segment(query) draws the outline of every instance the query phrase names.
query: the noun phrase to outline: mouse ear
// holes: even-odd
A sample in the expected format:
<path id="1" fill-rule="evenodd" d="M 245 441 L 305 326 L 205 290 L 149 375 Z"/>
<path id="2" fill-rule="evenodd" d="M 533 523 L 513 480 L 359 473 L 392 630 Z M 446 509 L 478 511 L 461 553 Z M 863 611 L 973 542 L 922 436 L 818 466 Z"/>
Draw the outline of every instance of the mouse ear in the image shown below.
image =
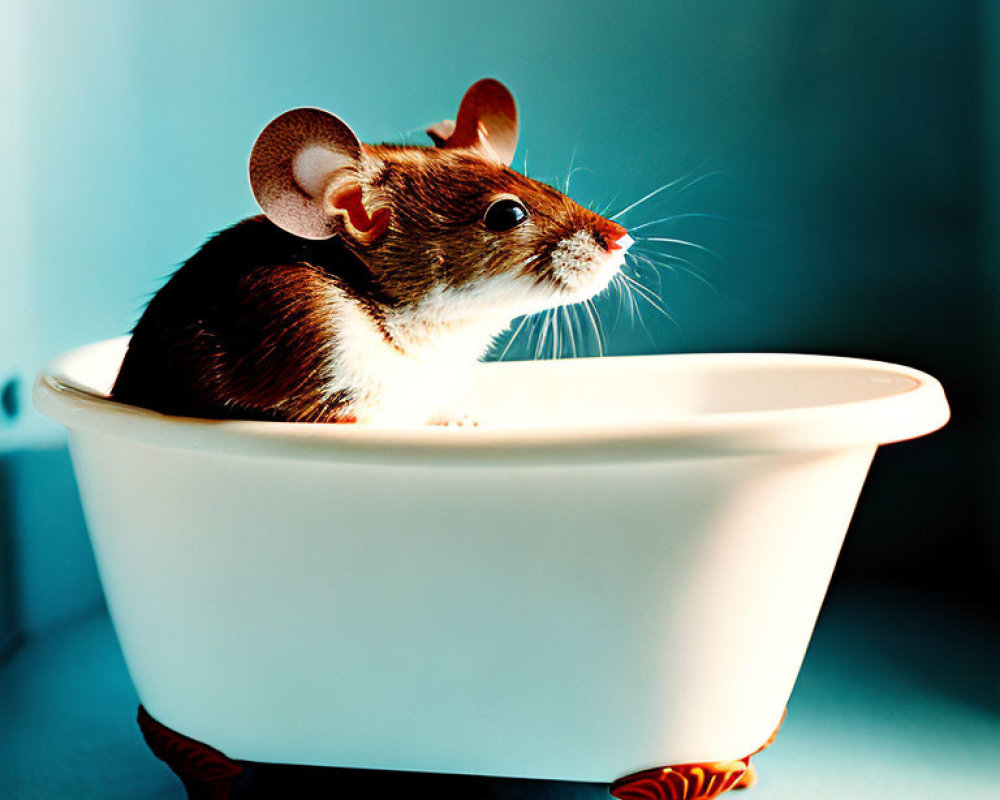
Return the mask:
<path id="1" fill-rule="evenodd" d="M 454 120 L 446 119 L 426 129 L 426 133 L 434 142 L 436 146 L 441 147 L 446 146 L 447 141 L 454 133 L 456 126 Z"/>
<path id="2" fill-rule="evenodd" d="M 446 120 L 426 130 L 437 146 L 450 148 L 454 147 L 477 148 L 493 159 L 509 166 L 513 159 L 518 137 L 518 125 L 516 104 L 510 91 L 499 81 L 492 79 L 483 79 L 474 84 L 464 95 L 456 121 Z"/>
<path id="3" fill-rule="evenodd" d="M 286 231 L 307 239 L 327 239 L 337 232 L 338 217 L 344 218 L 349 233 L 364 241 L 370 241 L 384 231 L 388 221 L 388 209 L 383 209 L 370 216 L 364 206 L 360 163 L 364 148 L 350 127 L 336 116 L 320 109 L 301 108 L 284 113 L 268 124 L 256 141 L 250 157 L 249 172 L 253 193 L 268 218 Z"/>

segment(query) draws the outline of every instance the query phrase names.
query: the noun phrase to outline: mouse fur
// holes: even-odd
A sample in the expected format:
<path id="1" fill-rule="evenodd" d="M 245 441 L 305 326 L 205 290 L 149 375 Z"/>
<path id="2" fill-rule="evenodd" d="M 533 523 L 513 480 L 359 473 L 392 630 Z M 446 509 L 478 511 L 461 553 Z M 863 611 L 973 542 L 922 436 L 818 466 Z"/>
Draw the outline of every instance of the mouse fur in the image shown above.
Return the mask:
<path id="1" fill-rule="evenodd" d="M 265 214 L 247 219 L 213 236 L 154 296 L 137 324 L 112 393 L 113 399 L 167 413 L 188 416 L 310 422 L 422 423 L 448 421 L 448 407 L 475 364 L 516 317 L 588 298 L 603 289 L 620 267 L 630 239 L 622 227 L 582 207 L 553 188 L 509 169 L 517 130 L 512 101 L 501 84 L 485 80 L 468 91 L 457 120 L 434 128 L 435 147 L 361 144 L 341 120 L 317 109 L 300 109 L 277 118 L 260 136 L 251 159 L 251 181 Z M 525 216 L 508 229 L 497 230 L 490 217 L 499 202 Z M 483 120 L 489 120 L 498 143 L 494 148 Z"/>

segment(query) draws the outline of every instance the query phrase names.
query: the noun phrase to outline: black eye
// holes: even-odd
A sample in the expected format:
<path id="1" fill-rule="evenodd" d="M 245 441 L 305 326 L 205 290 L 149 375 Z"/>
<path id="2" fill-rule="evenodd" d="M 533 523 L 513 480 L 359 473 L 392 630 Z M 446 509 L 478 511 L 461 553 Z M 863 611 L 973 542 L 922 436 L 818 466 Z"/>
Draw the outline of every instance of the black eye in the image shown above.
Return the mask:
<path id="1" fill-rule="evenodd" d="M 528 218 L 528 213 L 524 206 L 517 200 L 509 198 L 505 198 L 496 201 L 490 205 L 485 213 L 483 221 L 488 230 L 498 232 L 510 230 Z"/>

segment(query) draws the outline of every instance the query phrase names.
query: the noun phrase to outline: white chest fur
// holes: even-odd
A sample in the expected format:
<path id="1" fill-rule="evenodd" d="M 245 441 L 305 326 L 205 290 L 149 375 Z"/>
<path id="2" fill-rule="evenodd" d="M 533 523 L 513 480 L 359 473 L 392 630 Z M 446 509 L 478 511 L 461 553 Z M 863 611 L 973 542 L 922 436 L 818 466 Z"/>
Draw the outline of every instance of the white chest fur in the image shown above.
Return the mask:
<path id="1" fill-rule="evenodd" d="M 427 319 L 415 310 L 389 316 L 381 326 L 352 298 L 337 289 L 331 299 L 334 309 L 334 335 L 328 384 L 329 393 L 346 392 L 351 399 L 351 414 L 360 422 L 395 425 L 424 424 L 428 422 L 446 422 L 456 418 L 455 399 L 469 378 L 474 364 L 482 357 L 494 337 L 510 324 L 509 316 L 493 316 L 459 323 Z"/>

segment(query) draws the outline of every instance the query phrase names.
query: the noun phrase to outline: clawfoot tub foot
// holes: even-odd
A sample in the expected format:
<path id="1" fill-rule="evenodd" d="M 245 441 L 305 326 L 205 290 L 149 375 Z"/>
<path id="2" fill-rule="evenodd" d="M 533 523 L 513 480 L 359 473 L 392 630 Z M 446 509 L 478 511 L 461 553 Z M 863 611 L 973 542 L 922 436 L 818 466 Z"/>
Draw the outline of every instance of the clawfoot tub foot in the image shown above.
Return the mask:
<path id="1" fill-rule="evenodd" d="M 228 800 L 235 783 L 244 770 L 242 766 L 228 758 L 220 752 L 202 743 L 179 734 L 156 721 L 140 706 L 138 712 L 138 723 L 147 744 L 156 757 L 163 761 L 182 781 L 187 791 L 189 800 Z"/>
<path id="2" fill-rule="evenodd" d="M 751 762 L 743 774 L 733 787 L 735 789 L 745 789 L 754 786 L 758 780 L 757 772 L 753 764 Z"/>
<path id="3" fill-rule="evenodd" d="M 610 794 L 619 800 L 710 800 L 737 785 L 749 769 L 749 757 L 735 761 L 688 764 L 651 769 L 629 775 L 614 782 L 609 789 Z"/>
<path id="4" fill-rule="evenodd" d="M 786 711 L 772 734 L 762 746 L 744 758 L 728 762 L 713 762 L 686 764 L 646 770 L 626 776 L 614 782 L 609 788 L 610 794 L 619 800 L 710 800 L 733 788 L 740 789 L 749 788 L 758 782 L 756 772 L 749 759 L 772 744 L 785 718 Z"/>

